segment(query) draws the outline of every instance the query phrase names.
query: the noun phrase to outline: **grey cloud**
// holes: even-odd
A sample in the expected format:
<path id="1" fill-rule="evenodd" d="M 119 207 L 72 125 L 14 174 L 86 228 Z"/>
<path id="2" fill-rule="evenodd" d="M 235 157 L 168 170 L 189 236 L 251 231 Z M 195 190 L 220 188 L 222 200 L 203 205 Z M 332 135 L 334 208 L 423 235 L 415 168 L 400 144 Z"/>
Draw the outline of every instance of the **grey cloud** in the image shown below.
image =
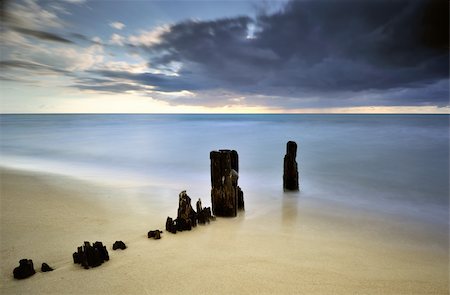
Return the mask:
<path id="1" fill-rule="evenodd" d="M 138 83 L 149 86 L 154 86 L 156 91 L 168 91 L 195 90 L 200 89 L 200 86 L 195 84 L 191 83 L 185 79 L 180 77 L 170 76 L 161 74 L 145 73 L 131 73 L 123 71 L 97 70 L 93 71 L 89 71 L 89 73 L 115 80 L 120 79 Z"/>
<path id="2" fill-rule="evenodd" d="M 58 42 L 70 44 L 74 43 L 72 41 L 56 34 L 48 32 L 18 27 L 17 27 L 12 28 L 16 31 L 25 35 L 31 36 L 42 40 Z"/>
<path id="3" fill-rule="evenodd" d="M 354 105 L 364 104 L 415 105 L 429 104 L 448 105 L 448 87 L 438 81 L 448 79 L 448 1 L 291 1 L 279 12 L 267 15 L 259 15 L 255 20 L 245 17 L 202 22 L 190 21 L 173 25 L 171 30 L 163 34 L 161 43 L 145 48 L 151 55 L 150 65 L 166 67 L 172 62 L 182 62 L 183 68 L 178 77 L 166 77 L 163 82 L 147 76 L 141 76 L 143 82 L 170 84 L 170 88 L 208 90 L 214 88 L 255 96 L 261 95 L 286 97 L 290 99 L 276 101 L 282 105 L 304 106 L 306 97 L 316 97 L 316 106 L 323 106 L 331 104 Z M 254 38 L 247 38 L 249 24 L 255 25 Z M 367 97 L 372 95 L 372 99 L 358 100 L 354 98 L 363 96 Z M 383 95 L 391 100 L 381 99 Z M 421 93 L 434 93 L 428 96 Z"/>
<path id="4" fill-rule="evenodd" d="M 91 90 L 100 92 L 111 93 L 122 93 L 127 91 L 136 90 L 140 91 L 143 90 L 141 86 L 137 85 L 133 85 L 125 83 L 114 83 L 110 84 L 101 85 L 97 84 L 96 85 L 90 84 L 75 84 L 70 86 L 81 90 Z"/>
<path id="5" fill-rule="evenodd" d="M 97 43 L 95 42 L 94 42 L 86 36 L 82 34 L 78 33 L 71 33 L 71 36 L 76 39 L 79 40 L 90 43 Z"/>
<path id="6" fill-rule="evenodd" d="M 93 77 L 79 77 L 76 79 L 77 83 L 84 84 L 93 84 L 91 85 L 100 84 L 106 84 L 114 82 L 114 80 L 110 79 L 99 78 Z"/>
<path id="7" fill-rule="evenodd" d="M 2 30 L 9 29 L 13 30 L 27 36 L 30 36 L 41 40 L 71 44 L 74 42 L 60 35 L 53 32 L 48 32 L 47 27 L 59 28 L 64 24 L 53 11 L 43 9 L 37 2 L 15 1 L 6 0 L 1 1 L 0 10 L 0 19 L 2 27 Z"/>
<path id="8" fill-rule="evenodd" d="M 75 84 L 70 85 L 70 87 L 75 88 L 81 90 L 89 90 L 107 93 L 121 93 L 132 90 L 139 91 L 144 90 L 144 87 L 139 84 L 132 84 L 120 81 L 115 78 L 114 79 L 106 78 L 99 78 L 91 76 L 85 76 L 81 77 L 75 77 Z"/>
<path id="9" fill-rule="evenodd" d="M 108 46 L 109 45 L 102 42 L 95 41 L 91 38 L 90 38 L 85 35 L 78 33 L 71 33 L 70 35 L 77 40 L 90 44 L 100 45 L 104 46 Z"/>
<path id="10" fill-rule="evenodd" d="M 160 36 L 160 42 L 142 46 L 126 44 L 128 49 L 144 50 L 149 56 L 149 65 L 166 73 L 171 71 L 171 65 L 175 62 L 182 63 L 182 69 L 175 75 L 104 70 L 88 71 L 86 81 L 79 81 L 71 87 L 99 91 L 122 92 L 130 90 L 149 91 L 144 86 L 154 86 L 154 90 L 167 93 L 188 90 L 196 93 L 196 97 L 169 95 L 155 95 L 156 99 L 165 100 L 172 104 L 220 106 L 238 103 L 249 105 L 262 105 L 287 108 L 360 106 L 375 105 L 397 106 L 402 105 L 430 105 L 445 106 L 449 104 L 449 92 L 448 1 L 432 0 L 428 1 L 290 1 L 281 9 L 276 12 L 258 14 L 254 19 L 246 16 L 206 21 L 186 21 L 172 25 L 169 30 Z M 79 40 L 88 41 L 84 35 L 71 35 Z"/>
<path id="11" fill-rule="evenodd" d="M 16 68 L 34 71 L 59 73 L 68 74 L 69 72 L 42 64 L 23 60 L 1 60 L 0 63 L 0 69 L 5 68 Z"/>

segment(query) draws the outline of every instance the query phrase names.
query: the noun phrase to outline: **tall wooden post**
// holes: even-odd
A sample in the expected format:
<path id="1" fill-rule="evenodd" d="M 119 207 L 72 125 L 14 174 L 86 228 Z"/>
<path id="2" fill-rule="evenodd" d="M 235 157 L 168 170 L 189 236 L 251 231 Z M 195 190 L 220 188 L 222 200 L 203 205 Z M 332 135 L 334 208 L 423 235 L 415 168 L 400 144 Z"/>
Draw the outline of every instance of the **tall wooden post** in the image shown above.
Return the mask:
<path id="1" fill-rule="evenodd" d="M 286 154 L 284 158 L 284 167 L 283 182 L 283 186 L 284 190 L 299 191 L 298 168 L 296 160 L 297 148 L 297 144 L 293 141 L 289 141 L 287 144 L 287 149 Z"/>
<path id="2" fill-rule="evenodd" d="M 238 172 L 239 168 L 237 151 L 232 150 L 220 150 L 210 152 L 211 168 L 211 183 L 212 187 L 211 192 L 211 197 L 213 214 L 217 216 L 224 216 L 233 217 L 237 215 L 238 209 L 244 209 L 243 193 L 238 184 Z"/>

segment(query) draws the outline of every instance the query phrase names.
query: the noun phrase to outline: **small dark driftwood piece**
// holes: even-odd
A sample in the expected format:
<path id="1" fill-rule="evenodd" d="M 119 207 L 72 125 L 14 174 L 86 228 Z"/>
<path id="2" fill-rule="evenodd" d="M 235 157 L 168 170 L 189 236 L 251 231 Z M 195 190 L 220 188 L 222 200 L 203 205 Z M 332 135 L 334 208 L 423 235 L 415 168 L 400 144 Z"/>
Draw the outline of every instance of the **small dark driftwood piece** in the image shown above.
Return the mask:
<path id="1" fill-rule="evenodd" d="M 244 210 L 244 198 L 242 190 L 238 185 L 239 171 L 238 153 L 234 150 L 219 150 L 219 151 L 210 151 L 211 169 L 211 183 L 212 187 L 211 191 L 212 213 L 217 216 L 233 217 L 237 215 L 238 210 Z"/>
<path id="2" fill-rule="evenodd" d="M 161 239 L 161 233 L 163 233 L 162 231 L 158 230 L 152 230 L 154 231 L 149 231 L 148 234 L 148 238 Z"/>
<path id="3" fill-rule="evenodd" d="M 167 217 L 166 224 L 166 231 L 170 232 L 174 234 L 176 234 L 177 230 L 176 227 L 176 223 L 171 217 Z"/>
<path id="4" fill-rule="evenodd" d="M 113 245 L 113 250 L 122 249 L 120 250 L 125 250 L 127 247 L 123 241 L 116 241 Z"/>
<path id="5" fill-rule="evenodd" d="M 283 182 L 283 186 L 284 190 L 298 191 L 299 189 L 298 168 L 296 160 L 297 148 L 297 144 L 293 141 L 289 141 L 287 144 L 287 150 L 286 154 L 284 158 L 284 167 Z"/>
<path id="6" fill-rule="evenodd" d="M 79 264 L 85 268 L 85 269 L 89 269 L 89 267 L 96 267 L 100 265 L 105 261 L 109 261 L 109 255 L 105 245 L 104 247 L 101 242 L 96 242 L 91 246 L 90 242 L 85 241 L 83 246 L 78 247 L 77 252 L 73 253 L 73 259 L 74 263 Z"/>
<path id="7" fill-rule="evenodd" d="M 216 220 L 214 216 L 212 216 L 210 207 L 203 208 L 201 204 L 201 200 L 199 199 L 196 204 L 197 213 L 192 207 L 190 198 L 187 194 L 186 191 L 182 191 L 179 195 L 179 204 L 177 217 L 174 221 L 171 217 L 167 217 L 166 224 L 166 231 L 176 234 L 177 231 L 191 230 L 193 226 L 196 227 L 198 223 L 201 224 L 209 223 L 211 219 L 212 220 Z M 150 231 L 149 233 L 149 239 L 150 237 Z"/>
<path id="8" fill-rule="evenodd" d="M 47 263 L 42 263 L 41 270 L 42 272 L 46 272 L 53 271 L 54 269 L 50 267 Z"/>
<path id="9" fill-rule="evenodd" d="M 13 270 L 13 274 L 15 279 L 24 279 L 29 277 L 35 274 L 35 272 L 32 260 L 30 259 L 21 259 L 19 262 L 19 266 L 17 267 Z"/>

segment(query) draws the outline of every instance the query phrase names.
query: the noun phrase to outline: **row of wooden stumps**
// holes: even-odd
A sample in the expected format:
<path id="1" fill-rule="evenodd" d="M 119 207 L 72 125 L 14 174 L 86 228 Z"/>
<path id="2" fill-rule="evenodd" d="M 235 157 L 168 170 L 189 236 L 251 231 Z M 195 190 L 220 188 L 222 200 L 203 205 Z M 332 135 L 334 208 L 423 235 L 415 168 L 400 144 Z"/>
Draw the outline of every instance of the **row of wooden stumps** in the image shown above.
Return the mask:
<path id="1" fill-rule="evenodd" d="M 179 195 L 179 204 L 177 212 L 177 218 L 173 219 L 167 216 L 166 225 L 166 231 L 170 232 L 174 234 L 178 231 L 190 230 L 198 224 L 205 224 L 215 219 L 215 216 L 226 216 L 233 217 L 237 215 L 238 209 L 244 209 L 243 193 L 238 184 L 238 155 L 236 151 L 232 150 L 220 150 L 210 152 L 211 166 L 211 183 L 212 187 L 211 191 L 212 209 L 208 207 L 203 208 L 200 198 L 196 204 L 196 211 L 191 204 L 191 198 L 187 195 L 186 191 L 182 191 Z"/>
<path id="2" fill-rule="evenodd" d="M 239 164 L 238 153 L 234 150 L 220 150 L 210 152 L 211 168 L 211 195 L 212 211 L 214 215 L 219 216 L 233 217 L 237 215 L 238 210 L 244 210 L 244 198 L 243 193 L 238 184 L 239 172 Z M 298 191 L 299 187 L 298 166 L 296 161 L 297 149 L 297 144 L 293 141 L 288 141 L 286 148 L 286 154 L 284 158 L 283 187 L 285 191 Z"/>
<path id="3" fill-rule="evenodd" d="M 238 153 L 234 150 L 220 150 L 210 152 L 211 168 L 211 192 L 212 212 L 210 207 L 203 208 L 200 199 L 196 202 L 196 212 L 191 205 L 191 200 L 186 191 L 182 191 L 179 195 L 179 206 L 176 220 L 168 217 L 166 221 L 166 230 L 172 233 L 176 233 L 178 231 L 189 230 L 198 224 L 204 224 L 216 219 L 214 215 L 228 217 L 233 217 L 237 215 L 238 210 L 244 210 L 244 201 L 242 189 L 238 185 L 239 169 Z M 92 245 L 86 241 L 83 246 L 77 247 L 77 252 L 73 253 L 73 259 L 74 263 L 79 264 L 85 268 L 96 267 L 109 260 L 109 255 L 105 246 L 100 242 L 96 242 Z M 287 144 L 287 150 L 284 159 L 283 188 L 286 190 L 299 190 L 298 169 L 296 160 L 297 144 L 290 140 Z M 15 279 L 23 279 L 32 276 L 35 272 L 32 260 L 28 259 L 21 259 L 19 262 L 20 265 L 14 269 L 13 274 Z M 148 238 L 160 239 L 162 231 L 158 230 L 148 231 Z M 121 241 L 116 241 L 113 246 L 113 250 L 121 249 L 123 250 L 127 248 L 125 244 Z M 41 268 L 42 273 L 54 270 L 44 262 Z"/>

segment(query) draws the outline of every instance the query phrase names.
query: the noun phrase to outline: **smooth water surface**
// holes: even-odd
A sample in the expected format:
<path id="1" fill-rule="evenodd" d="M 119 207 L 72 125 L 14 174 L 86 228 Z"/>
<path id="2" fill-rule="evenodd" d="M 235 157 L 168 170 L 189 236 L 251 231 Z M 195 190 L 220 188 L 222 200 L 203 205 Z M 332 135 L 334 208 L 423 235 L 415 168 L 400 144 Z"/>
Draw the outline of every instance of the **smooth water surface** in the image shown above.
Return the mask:
<path id="1" fill-rule="evenodd" d="M 62 173 L 93 180 L 108 181 L 112 183 L 123 181 L 164 187 L 169 186 L 180 190 L 187 189 L 207 196 L 210 190 L 209 167 L 209 151 L 217 149 L 236 149 L 240 158 L 240 185 L 246 194 L 247 202 L 282 196 L 282 170 L 286 141 L 293 140 L 299 144 L 298 159 L 300 174 L 301 196 L 305 198 L 321 198 L 393 213 L 405 211 L 448 224 L 449 173 L 449 115 L 444 115 L 1 115 L 1 158 L 0 165 L 25 169 Z"/>

